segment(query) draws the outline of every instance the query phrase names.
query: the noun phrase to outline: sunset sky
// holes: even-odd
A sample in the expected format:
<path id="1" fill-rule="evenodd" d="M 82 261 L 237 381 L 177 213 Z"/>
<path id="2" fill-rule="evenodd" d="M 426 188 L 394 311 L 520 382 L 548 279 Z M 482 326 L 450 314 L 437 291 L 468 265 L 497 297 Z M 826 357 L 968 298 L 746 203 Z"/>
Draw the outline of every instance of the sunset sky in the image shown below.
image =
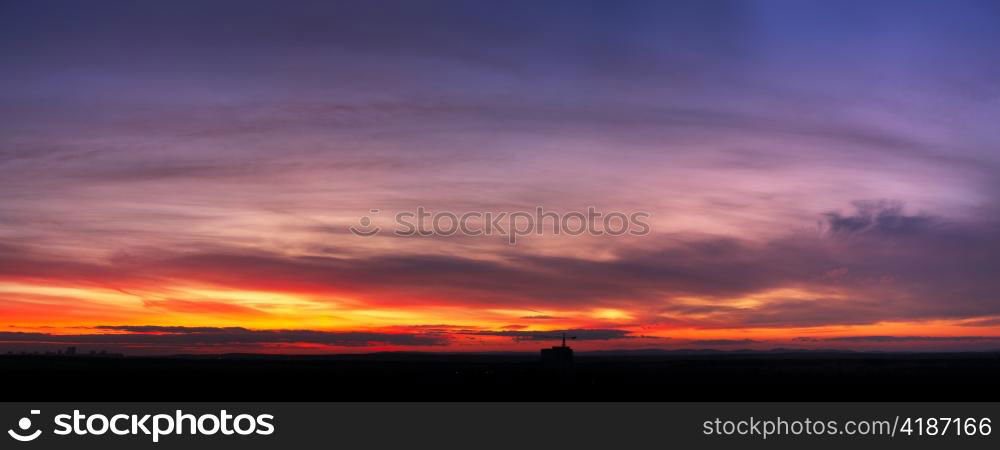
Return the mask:
<path id="1" fill-rule="evenodd" d="M 71 345 L 129 353 L 452 351 L 536 351 L 568 329 L 575 349 L 745 349 L 1000 350 L 1000 3 L 994 1 L 372 1 L 40 1 L 0 2 L 0 351 L 46 351 Z M 649 212 L 648 236 L 530 235 L 511 245 L 500 236 L 355 236 L 348 228 L 368 216 L 376 227 L 391 228 L 393 215 L 405 211 L 585 211 L 590 205 L 606 212 Z"/>

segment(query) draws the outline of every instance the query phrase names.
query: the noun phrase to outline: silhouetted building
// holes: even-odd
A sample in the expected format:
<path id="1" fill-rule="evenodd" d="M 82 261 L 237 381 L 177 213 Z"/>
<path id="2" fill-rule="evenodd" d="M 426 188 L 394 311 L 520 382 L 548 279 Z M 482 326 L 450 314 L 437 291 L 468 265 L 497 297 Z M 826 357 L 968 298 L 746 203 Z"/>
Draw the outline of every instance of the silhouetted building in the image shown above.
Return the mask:
<path id="1" fill-rule="evenodd" d="M 76 355 L 77 348 L 75 346 L 71 346 L 66 349 L 65 355 L 72 356 Z"/>
<path id="2" fill-rule="evenodd" d="M 573 351 L 570 347 L 566 346 L 566 337 L 564 332 L 562 339 L 562 346 L 554 346 L 550 348 L 541 350 L 541 359 L 543 364 L 550 366 L 565 366 L 573 364 Z"/>

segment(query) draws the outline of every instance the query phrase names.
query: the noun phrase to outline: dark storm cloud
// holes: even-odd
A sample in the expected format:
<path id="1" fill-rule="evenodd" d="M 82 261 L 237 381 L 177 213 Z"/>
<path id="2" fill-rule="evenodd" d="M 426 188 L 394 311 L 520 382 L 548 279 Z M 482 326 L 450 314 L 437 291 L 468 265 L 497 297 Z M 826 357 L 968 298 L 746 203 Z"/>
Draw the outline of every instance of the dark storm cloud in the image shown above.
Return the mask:
<path id="1" fill-rule="evenodd" d="M 879 200 L 877 201 L 854 201 L 855 213 L 848 215 L 844 215 L 838 212 L 829 212 L 825 214 L 827 227 L 830 232 L 847 234 L 862 233 L 878 233 L 887 235 L 912 234 L 928 231 L 935 223 L 932 217 L 920 215 L 906 215 L 903 211 L 904 206 L 902 202 Z"/>
<path id="2" fill-rule="evenodd" d="M 468 331 L 461 334 L 509 337 L 516 341 L 546 341 L 561 340 L 564 335 L 567 339 L 586 340 L 604 340 L 627 339 L 641 337 L 633 335 L 628 330 L 602 329 L 570 329 L 566 330 L 542 331 L 516 331 L 512 330 L 498 331 Z"/>
<path id="3" fill-rule="evenodd" d="M 448 337 L 437 334 L 347 332 L 333 332 L 306 330 L 253 330 L 235 327 L 229 328 L 157 326 L 99 326 L 94 329 L 122 331 L 126 333 L 101 334 L 59 335 L 41 333 L 0 332 L 0 342 L 49 343 L 128 345 L 143 345 L 189 347 L 212 345 L 294 344 L 299 343 L 349 347 L 360 347 L 380 345 L 419 346 L 432 346 L 447 345 Z"/>
<path id="4" fill-rule="evenodd" d="M 241 327 L 197 327 L 175 326 L 118 326 L 102 325 L 93 327 L 94 329 L 103 330 L 123 331 L 133 333 L 210 333 L 233 332 L 246 332 L 251 330 Z"/>

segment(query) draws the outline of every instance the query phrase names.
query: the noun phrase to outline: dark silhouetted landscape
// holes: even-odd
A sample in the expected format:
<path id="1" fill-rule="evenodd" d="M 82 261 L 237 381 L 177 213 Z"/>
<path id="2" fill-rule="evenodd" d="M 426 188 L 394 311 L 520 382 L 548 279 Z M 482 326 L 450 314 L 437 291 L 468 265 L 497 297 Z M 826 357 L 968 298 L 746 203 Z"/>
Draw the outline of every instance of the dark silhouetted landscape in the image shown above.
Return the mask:
<path id="1" fill-rule="evenodd" d="M 1000 376 L 1000 353 L 862 353 L 809 351 L 734 352 L 646 351 L 579 353 L 574 363 L 559 368 L 542 365 L 536 354 L 516 353 L 467 354 L 399 353 L 310 356 L 232 354 L 211 356 L 123 357 L 39 355 L 0 355 L 0 370 L 7 386 L 20 386 L 4 396 L 12 400 L 148 401 L 236 400 L 327 401 L 705 401 L 721 400 L 764 401 L 967 401 L 996 399 L 996 383 Z"/>

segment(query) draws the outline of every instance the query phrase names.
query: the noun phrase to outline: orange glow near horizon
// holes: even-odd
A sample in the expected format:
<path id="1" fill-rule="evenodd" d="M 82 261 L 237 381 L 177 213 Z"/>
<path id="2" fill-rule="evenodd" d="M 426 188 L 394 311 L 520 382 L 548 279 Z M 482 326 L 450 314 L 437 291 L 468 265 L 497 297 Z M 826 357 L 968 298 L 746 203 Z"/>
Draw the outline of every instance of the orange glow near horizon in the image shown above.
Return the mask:
<path id="1" fill-rule="evenodd" d="M 645 311 L 622 308 L 548 309 L 471 308 L 444 301 L 437 305 L 401 305 L 396 307 L 368 305 L 362 297 L 333 296 L 191 284 L 124 289 L 42 285 L 23 282 L 0 282 L 0 292 L 7 300 L 0 311 L 10 332 L 39 333 L 55 336 L 130 334 L 135 331 L 103 327 L 163 327 L 166 331 L 142 332 L 151 335 L 173 334 L 172 327 L 240 328 L 255 331 L 306 330 L 335 333 L 430 333 L 445 338 L 445 344 L 404 346 L 376 343 L 358 348 L 305 342 L 261 343 L 251 351 L 291 353 L 312 353 L 415 349 L 438 351 L 484 351 L 507 350 L 528 351 L 547 343 L 519 337 L 522 333 L 596 329 L 624 330 L 630 338 L 580 341 L 573 344 L 584 350 L 643 348 L 678 349 L 682 348 L 749 349 L 790 348 L 875 349 L 908 349 L 906 338 L 1000 338 L 1000 332 L 992 327 L 967 327 L 969 320 L 888 321 L 879 323 L 809 326 L 726 326 L 713 323 L 711 315 L 693 314 L 685 318 L 688 324 L 643 322 Z M 722 300 L 732 308 L 751 309 L 766 304 L 771 297 L 809 299 L 811 293 L 798 289 L 785 289 Z M 675 303 L 688 306 L 717 303 L 721 301 L 681 297 Z M 879 342 L 878 336 L 891 336 L 900 342 Z M 193 346 L 176 348 L 180 351 L 206 351 Z M 850 339 L 875 336 L 870 342 Z M 939 343 L 932 348 L 948 348 L 948 342 Z M 123 346 L 142 352 L 145 346 Z"/>

